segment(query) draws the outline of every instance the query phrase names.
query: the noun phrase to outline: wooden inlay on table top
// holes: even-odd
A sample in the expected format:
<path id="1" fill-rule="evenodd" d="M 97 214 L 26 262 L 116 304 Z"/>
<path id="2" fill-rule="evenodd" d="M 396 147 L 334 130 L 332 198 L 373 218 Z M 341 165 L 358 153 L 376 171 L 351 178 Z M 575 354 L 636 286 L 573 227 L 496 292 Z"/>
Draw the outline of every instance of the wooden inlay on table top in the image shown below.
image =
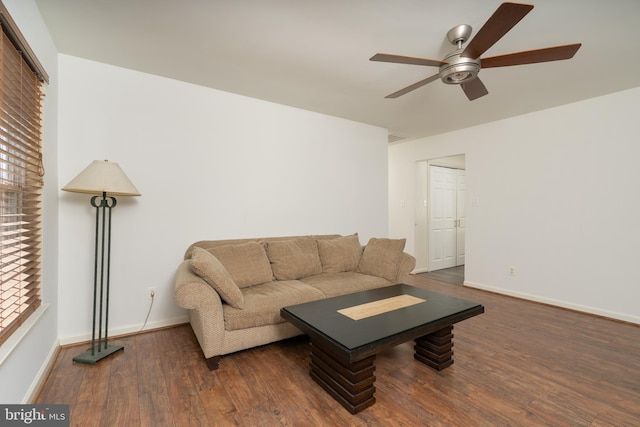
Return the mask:
<path id="1" fill-rule="evenodd" d="M 359 320 L 388 312 L 421 303 L 427 300 L 420 298 L 406 294 L 396 296 L 350 307 L 336 311 L 354 320 Z"/>

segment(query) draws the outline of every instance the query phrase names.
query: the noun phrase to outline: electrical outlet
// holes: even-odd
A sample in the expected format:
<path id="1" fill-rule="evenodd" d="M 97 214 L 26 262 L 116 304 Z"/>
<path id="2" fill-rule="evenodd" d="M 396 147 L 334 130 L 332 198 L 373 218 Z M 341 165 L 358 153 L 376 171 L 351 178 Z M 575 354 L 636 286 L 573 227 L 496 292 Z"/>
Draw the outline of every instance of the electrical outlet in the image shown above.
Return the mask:
<path id="1" fill-rule="evenodd" d="M 154 298 L 157 296 L 157 288 L 155 287 L 149 287 L 148 289 L 148 293 L 149 297 L 153 299 Z"/>
<path id="2" fill-rule="evenodd" d="M 511 276 L 515 276 L 516 274 L 516 268 L 514 266 L 510 266 L 508 269 L 508 275 Z"/>

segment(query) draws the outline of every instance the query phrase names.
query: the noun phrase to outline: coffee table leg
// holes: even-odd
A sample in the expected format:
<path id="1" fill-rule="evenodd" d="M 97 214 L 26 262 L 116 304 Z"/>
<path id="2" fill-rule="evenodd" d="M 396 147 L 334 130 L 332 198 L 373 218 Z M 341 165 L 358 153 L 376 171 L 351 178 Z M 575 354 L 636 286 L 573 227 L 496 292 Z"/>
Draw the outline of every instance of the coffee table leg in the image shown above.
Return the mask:
<path id="1" fill-rule="evenodd" d="M 440 370 L 444 369 L 453 363 L 453 324 L 431 334 L 415 339 L 415 351 L 414 358 L 435 369 Z"/>
<path id="2" fill-rule="evenodd" d="M 373 373 L 375 369 L 375 355 L 354 363 L 350 363 L 338 360 L 312 341 L 311 345 L 311 377 L 345 408 L 353 414 L 359 412 L 375 403 L 375 377 Z"/>

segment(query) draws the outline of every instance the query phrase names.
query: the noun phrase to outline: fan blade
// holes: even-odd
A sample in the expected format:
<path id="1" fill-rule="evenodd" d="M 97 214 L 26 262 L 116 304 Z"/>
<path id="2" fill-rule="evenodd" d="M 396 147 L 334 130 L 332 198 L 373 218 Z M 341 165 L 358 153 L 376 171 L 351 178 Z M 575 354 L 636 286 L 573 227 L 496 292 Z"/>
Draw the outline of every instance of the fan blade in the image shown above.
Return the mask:
<path id="1" fill-rule="evenodd" d="M 506 2 L 501 4 L 463 51 L 460 56 L 473 59 L 478 58 L 501 38 L 525 16 L 533 9 L 533 5 L 527 4 Z"/>
<path id="2" fill-rule="evenodd" d="M 490 57 L 481 59 L 481 68 L 489 68 L 528 64 L 563 60 L 572 58 L 581 46 L 579 42 L 578 44 L 565 45 L 533 50 L 518 52 L 509 54 Z"/>
<path id="3" fill-rule="evenodd" d="M 465 83 L 460 84 L 462 89 L 470 101 L 472 101 L 478 98 L 488 94 L 488 90 L 477 76 L 476 78 Z"/>
<path id="4" fill-rule="evenodd" d="M 379 53 L 370 58 L 370 61 L 374 61 L 396 63 L 417 65 L 430 66 L 434 66 L 438 67 L 447 63 L 442 61 L 425 58 L 411 57 L 398 55 Z"/>
<path id="5" fill-rule="evenodd" d="M 385 96 L 385 98 L 396 98 L 410 92 L 438 79 L 440 74 L 436 74 L 415 83 L 389 95 Z"/>

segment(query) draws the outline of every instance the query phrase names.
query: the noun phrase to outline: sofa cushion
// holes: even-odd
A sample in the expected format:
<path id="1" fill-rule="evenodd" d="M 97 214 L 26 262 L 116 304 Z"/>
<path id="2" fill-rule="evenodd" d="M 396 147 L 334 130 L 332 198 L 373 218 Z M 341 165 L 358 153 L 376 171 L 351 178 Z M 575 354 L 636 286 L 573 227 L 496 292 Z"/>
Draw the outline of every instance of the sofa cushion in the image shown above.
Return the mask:
<path id="1" fill-rule="evenodd" d="M 362 248 L 359 241 L 357 233 L 349 236 L 343 236 L 338 238 L 325 240 L 317 240 L 318 251 L 322 267 L 323 273 L 331 273 L 351 271 L 356 271 L 362 254 Z"/>
<path id="2" fill-rule="evenodd" d="M 384 278 L 355 272 L 340 272 L 338 273 L 323 273 L 319 275 L 311 276 L 300 280 L 301 281 L 321 291 L 327 298 L 367 290 L 391 285 L 390 281 Z"/>
<path id="3" fill-rule="evenodd" d="M 281 241 L 269 241 L 266 245 L 266 252 L 272 268 L 274 277 L 278 280 L 293 280 L 321 273 L 322 267 L 318 253 L 317 245 L 315 239 L 305 238 Z"/>
<path id="4" fill-rule="evenodd" d="M 191 270 L 203 279 L 214 289 L 218 292 L 222 300 L 234 307 L 240 309 L 244 308 L 244 297 L 240 290 L 229 273 L 218 259 L 212 254 L 206 250 L 196 247 L 193 251 L 190 263 Z"/>
<path id="5" fill-rule="evenodd" d="M 215 256 L 222 263 L 229 273 L 238 287 L 242 288 L 262 283 L 273 281 L 273 274 L 263 244 L 255 242 L 248 243 L 208 248 L 206 249 Z"/>
<path id="6" fill-rule="evenodd" d="M 223 313 L 226 330 L 235 330 L 277 324 L 285 321 L 280 316 L 280 308 L 287 306 L 308 302 L 324 298 L 324 293 L 300 281 L 293 280 L 289 281 L 275 281 L 241 289 L 245 299 L 245 308 L 240 310 L 227 305 L 223 306 Z"/>
<path id="7" fill-rule="evenodd" d="M 398 272 L 398 261 L 404 249 L 406 239 L 371 238 L 364 249 L 363 253 L 358 266 L 358 272 L 381 277 L 391 281 L 395 279 Z"/>

